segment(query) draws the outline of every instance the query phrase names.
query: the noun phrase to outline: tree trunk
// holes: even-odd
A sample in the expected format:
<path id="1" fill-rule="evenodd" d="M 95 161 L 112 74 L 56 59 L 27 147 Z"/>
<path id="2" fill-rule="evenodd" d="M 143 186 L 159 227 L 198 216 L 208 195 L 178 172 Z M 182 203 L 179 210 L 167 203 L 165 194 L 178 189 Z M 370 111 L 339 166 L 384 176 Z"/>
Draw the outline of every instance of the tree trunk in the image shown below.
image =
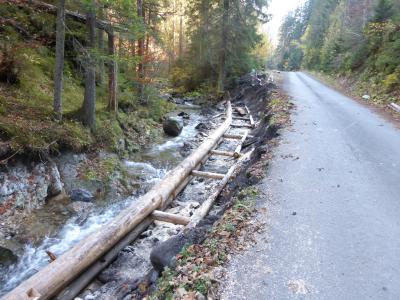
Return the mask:
<path id="1" fill-rule="evenodd" d="M 179 54 L 178 52 L 179 59 L 182 59 L 183 53 L 183 37 L 184 39 L 183 32 L 183 17 L 181 14 L 180 18 L 179 29 Z"/>
<path id="2" fill-rule="evenodd" d="M 117 63 L 114 58 L 115 54 L 115 36 L 111 31 L 108 35 L 108 55 L 112 58 L 110 58 L 108 66 L 109 86 L 109 97 L 108 106 L 109 110 L 115 112 L 116 114 L 118 110 L 117 93 Z"/>
<path id="3" fill-rule="evenodd" d="M 64 57 L 65 31 L 65 0 L 59 0 L 57 11 L 56 39 L 56 57 L 54 79 L 54 109 L 55 115 L 57 120 L 61 121 L 62 117 L 62 101 L 63 79 Z"/>
<path id="4" fill-rule="evenodd" d="M 138 75 L 139 99 L 142 104 L 146 104 L 146 102 L 144 98 L 144 70 L 143 66 L 144 54 L 144 33 L 143 33 L 138 40 L 138 54 L 139 58 L 138 69 Z M 143 5 L 143 1 L 141 0 L 137 0 L 137 8 L 138 16 L 145 25 Z"/>
<path id="5" fill-rule="evenodd" d="M 92 0 L 92 4 L 87 13 L 86 16 L 88 35 L 87 52 L 86 56 L 85 69 L 85 91 L 83 107 L 83 124 L 94 130 L 95 124 L 95 113 L 96 91 L 95 79 L 96 75 L 95 73 L 96 69 L 95 65 L 96 63 L 93 51 L 95 47 L 96 39 L 96 19 L 95 2 Z"/>
<path id="6" fill-rule="evenodd" d="M 221 41 L 222 41 L 221 46 L 219 62 L 218 80 L 217 83 L 217 92 L 221 94 L 224 90 L 224 84 L 226 73 L 225 66 L 226 68 L 226 59 L 227 43 L 228 37 L 227 39 L 228 28 L 229 6 L 229 0 L 224 0 L 223 3 L 223 12 L 222 27 L 221 34 L 222 32 Z"/>
<path id="7" fill-rule="evenodd" d="M 102 85 L 104 81 L 104 61 L 103 57 L 101 57 L 98 60 L 97 83 L 98 82 L 99 85 Z M 104 54 L 104 32 L 101 30 L 97 30 L 98 36 L 98 48 L 101 56 Z"/>

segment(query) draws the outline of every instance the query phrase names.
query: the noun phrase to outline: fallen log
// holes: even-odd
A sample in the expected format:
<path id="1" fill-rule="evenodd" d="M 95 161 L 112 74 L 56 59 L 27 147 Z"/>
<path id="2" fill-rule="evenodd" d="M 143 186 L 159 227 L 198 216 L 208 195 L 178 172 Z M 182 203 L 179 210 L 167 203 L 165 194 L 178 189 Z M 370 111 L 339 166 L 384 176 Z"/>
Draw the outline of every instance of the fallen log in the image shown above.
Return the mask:
<path id="1" fill-rule="evenodd" d="M 192 154 L 183 161 L 174 169 L 160 182 L 144 195 L 123 211 L 114 219 L 60 256 L 54 261 L 35 274 L 4 296 L 4 299 L 13 300 L 21 300 L 32 299 L 32 292 L 41 299 L 48 299 L 60 292 L 65 286 L 102 256 L 110 249 L 134 229 L 155 210 L 166 207 L 176 195 L 184 183 L 187 183 L 192 171 L 208 156 L 210 152 L 220 141 L 222 137 L 230 127 L 232 119 L 232 109 L 229 100 L 227 103 L 227 118 Z"/>

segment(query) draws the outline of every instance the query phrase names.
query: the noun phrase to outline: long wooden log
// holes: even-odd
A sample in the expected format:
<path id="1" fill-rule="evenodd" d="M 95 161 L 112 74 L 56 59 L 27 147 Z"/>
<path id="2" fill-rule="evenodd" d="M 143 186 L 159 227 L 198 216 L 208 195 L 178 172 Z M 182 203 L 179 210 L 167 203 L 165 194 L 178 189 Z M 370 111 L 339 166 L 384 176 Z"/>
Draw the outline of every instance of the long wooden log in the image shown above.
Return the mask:
<path id="1" fill-rule="evenodd" d="M 65 286 L 83 271 L 91 265 L 137 226 L 155 210 L 165 206 L 173 199 L 172 195 L 190 175 L 192 171 L 209 153 L 219 142 L 225 132 L 229 129 L 232 119 L 232 109 L 229 100 L 227 103 L 227 118 L 195 151 L 174 169 L 168 173 L 167 177 L 160 182 L 147 193 L 124 210 L 117 217 L 106 224 L 99 230 L 93 233 L 38 272 L 5 295 L 4 299 L 11 300 L 24 300 L 31 299 L 32 291 L 39 295 L 40 299 L 48 299 L 58 293 Z"/>
<path id="2" fill-rule="evenodd" d="M 91 281 L 98 274 L 106 267 L 111 263 L 121 250 L 133 242 L 141 232 L 145 230 L 154 220 L 150 217 L 146 217 L 138 226 L 119 242 L 114 246 L 102 257 L 92 264 L 92 265 L 76 278 L 54 299 L 59 300 L 71 300 L 75 298 Z M 191 177 L 190 176 L 185 179 L 177 189 L 170 195 L 170 199 L 175 198 L 177 194 L 184 189 L 184 188 L 190 181 Z M 198 164 L 195 169 L 200 168 L 207 157 L 203 161 Z M 166 206 L 161 208 L 166 209 Z"/>
<path id="3" fill-rule="evenodd" d="M 151 216 L 155 220 L 156 220 L 170 223 L 180 225 L 186 225 L 190 223 L 190 218 L 178 215 L 165 212 L 157 210 L 154 210 Z"/>
<path id="4" fill-rule="evenodd" d="M 71 282 L 56 298 L 56 300 L 73 300 L 91 281 L 98 274 L 106 267 L 110 264 L 122 249 L 133 242 L 141 232 L 145 230 L 152 222 L 152 218 L 147 217 L 131 232 L 113 247 L 102 257 L 95 262 L 87 269 Z M 174 192 L 170 196 L 169 202 L 173 200 L 185 187 L 190 181 L 193 178 L 189 175 Z M 203 166 L 203 165 L 208 159 L 210 155 L 206 155 L 203 159 L 194 169 L 197 170 Z M 216 149 L 223 140 L 221 139 L 214 147 Z M 163 208 L 161 209 L 166 209 L 168 205 L 168 201 Z"/>
<path id="5" fill-rule="evenodd" d="M 125 237 L 121 240 L 108 252 L 104 256 L 99 259 L 80 275 L 74 280 L 73 284 L 70 285 L 54 299 L 57 300 L 69 300 L 73 299 L 91 282 L 94 277 L 98 274 L 106 267 L 117 257 L 118 253 L 131 243 L 153 222 L 152 218 L 147 217 L 132 231 Z"/>

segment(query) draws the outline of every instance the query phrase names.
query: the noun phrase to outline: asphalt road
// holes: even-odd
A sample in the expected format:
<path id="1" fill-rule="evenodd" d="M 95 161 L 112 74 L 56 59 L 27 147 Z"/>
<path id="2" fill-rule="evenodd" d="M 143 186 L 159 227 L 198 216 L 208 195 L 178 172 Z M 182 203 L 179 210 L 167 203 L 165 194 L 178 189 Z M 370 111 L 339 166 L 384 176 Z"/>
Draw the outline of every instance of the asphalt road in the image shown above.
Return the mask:
<path id="1" fill-rule="evenodd" d="M 232 259 L 222 295 L 223 299 L 368 299 L 400 299 L 400 131 L 391 124 L 367 108 L 302 73 L 287 73 L 285 77 L 285 88 L 297 106 L 292 115 L 293 126 L 283 131 L 281 142 L 275 152 L 267 177 L 259 187 L 265 191 L 258 204 L 267 208 L 264 217 L 267 221 L 266 231 L 258 237 L 258 243 L 245 253 Z"/>

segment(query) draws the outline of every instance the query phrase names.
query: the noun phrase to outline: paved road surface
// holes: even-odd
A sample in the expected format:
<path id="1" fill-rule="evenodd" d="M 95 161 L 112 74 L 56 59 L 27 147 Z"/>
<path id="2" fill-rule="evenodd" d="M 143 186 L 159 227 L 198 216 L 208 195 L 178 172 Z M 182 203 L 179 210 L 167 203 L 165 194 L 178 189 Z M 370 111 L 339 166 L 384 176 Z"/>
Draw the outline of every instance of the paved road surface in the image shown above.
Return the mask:
<path id="1" fill-rule="evenodd" d="M 302 73 L 287 73 L 284 86 L 298 108 L 293 113 L 293 127 L 283 131 L 282 141 L 275 153 L 268 176 L 261 185 L 267 195 L 260 204 L 268 208 L 267 229 L 259 238 L 259 242 L 248 252 L 235 258 L 231 263 L 229 277 L 223 293 L 223 299 L 339 299 L 400 299 L 400 131 L 388 122 L 361 105 Z"/>

